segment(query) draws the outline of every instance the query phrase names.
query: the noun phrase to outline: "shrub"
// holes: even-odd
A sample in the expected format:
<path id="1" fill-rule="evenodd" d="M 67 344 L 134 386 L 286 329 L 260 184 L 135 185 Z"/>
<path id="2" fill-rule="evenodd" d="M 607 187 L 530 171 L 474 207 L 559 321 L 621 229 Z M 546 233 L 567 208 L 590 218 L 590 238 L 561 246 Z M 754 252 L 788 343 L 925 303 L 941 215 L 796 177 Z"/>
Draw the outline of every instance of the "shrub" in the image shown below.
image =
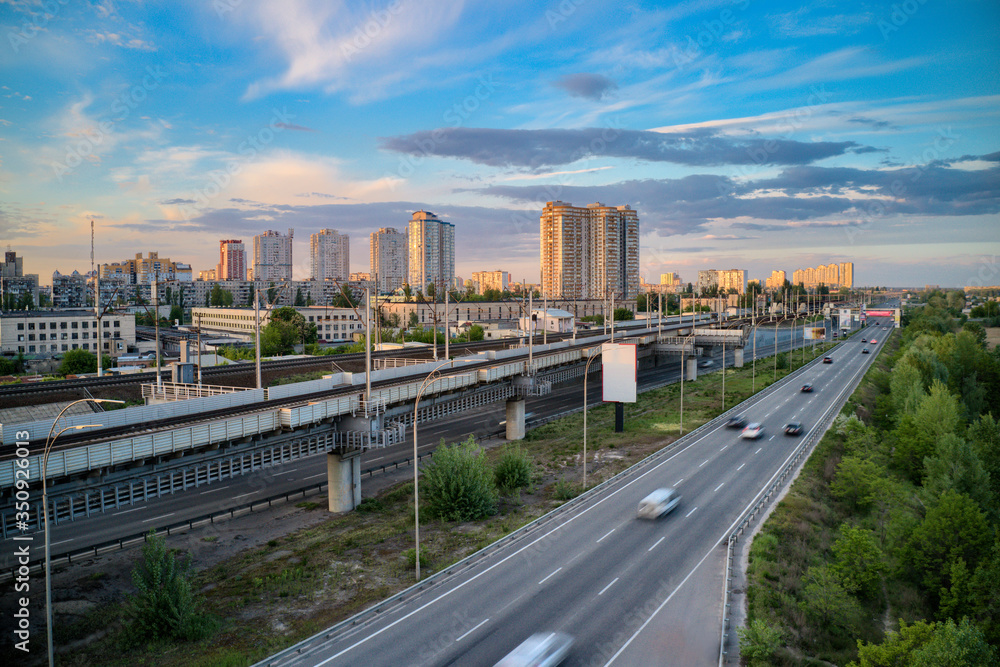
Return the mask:
<path id="1" fill-rule="evenodd" d="M 486 462 L 483 452 L 476 446 L 474 439 L 471 435 L 466 442 L 450 446 L 442 445 L 436 450 L 433 459 L 424 472 L 421 493 L 423 506 L 430 516 L 449 521 L 463 521 L 478 520 L 497 512 L 497 496 L 493 481 L 493 475 Z"/>
<path id="2" fill-rule="evenodd" d="M 569 500 L 575 497 L 579 494 L 578 488 L 573 484 L 565 480 L 559 480 L 554 484 L 553 491 L 553 498 L 560 500 Z"/>
<path id="3" fill-rule="evenodd" d="M 507 446 L 494 467 L 494 477 L 497 488 L 503 493 L 509 493 L 515 490 L 529 485 L 532 471 L 532 464 L 530 460 L 520 447 L 516 446 Z"/>
<path id="4" fill-rule="evenodd" d="M 737 628 L 740 644 L 740 655 L 746 659 L 751 667 L 770 665 L 774 664 L 775 653 L 781 647 L 783 640 L 783 631 L 779 628 L 771 627 L 762 619 L 754 619 L 748 626 Z"/>

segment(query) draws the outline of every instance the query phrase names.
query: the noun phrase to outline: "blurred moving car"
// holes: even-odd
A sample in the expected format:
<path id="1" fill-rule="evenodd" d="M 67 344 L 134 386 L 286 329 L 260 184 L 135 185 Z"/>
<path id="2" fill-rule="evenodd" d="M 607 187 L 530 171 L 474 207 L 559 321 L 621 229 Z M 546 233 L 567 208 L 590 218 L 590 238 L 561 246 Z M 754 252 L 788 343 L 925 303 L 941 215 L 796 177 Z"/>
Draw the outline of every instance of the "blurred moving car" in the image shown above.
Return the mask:
<path id="1" fill-rule="evenodd" d="M 714 361 L 710 359 L 706 359 L 699 362 L 698 363 L 698 367 L 701 368 L 708 368 L 714 365 Z"/>
<path id="2" fill-rule="evenodd" d="M 824 365 L 825 364 L 832 364 L 833 362 L 833 358 L 829 356 L 825 356 L 823 360 Z"/>
<path id="3" fill-rule="evenodd" d="M 807 383 L 801 386 L 801 392 L 808 393 L 812 392 L 814 388 L 812 384 L 811 383 Z"/>
<path id="4" fill-rule="evenodd" d="M 872 344 L 877 344 L 878 342 L 877 340 L 873 338 L 870 342 Z"/>
<path id="5" fill-rule="evenodd" d="M 745 415 L 737 415 L 730 417 L 726 424 L 726 428 L 742 428 L 747 424 L 747 420 Z"/>
<path id="6" fill-rule="evenodd" d="M 787 435 L 797 435 L 801 434 L 802 428 L 802 424 L 798 422 L 790 422 L 784 426 L 784 433 Z"/>
<path id="7" fill-rule="evenodd" d="M 668 487 L 664 487 L 654 491 L 641 500 L 638 505 L 638 517 L 642 518 L 655 519 L 675 509 L 679 503 L 681 497 L 675 489 Z"/>
<path id="8" fill-rule="evenodd" d="M 559 632 L 543 632 L 533 634 L 497 663 L 494 667 L 553 667 L 560 664 L 567 656 L 574 640 L 572 636 Z"/>
<path id="9" fill-rule="evenodd" d="M 862 351 L 862 354 L 869 354 L 870 352 L 868 348 L 864 348 Z"/>
<path id="10" fill-rule="evenodd" d="M 749 423 L 742 431 L 739 437 L 742 439 L 758 439 L 763 436 L 764 432 L 763 426 L 759 423 Z"/>

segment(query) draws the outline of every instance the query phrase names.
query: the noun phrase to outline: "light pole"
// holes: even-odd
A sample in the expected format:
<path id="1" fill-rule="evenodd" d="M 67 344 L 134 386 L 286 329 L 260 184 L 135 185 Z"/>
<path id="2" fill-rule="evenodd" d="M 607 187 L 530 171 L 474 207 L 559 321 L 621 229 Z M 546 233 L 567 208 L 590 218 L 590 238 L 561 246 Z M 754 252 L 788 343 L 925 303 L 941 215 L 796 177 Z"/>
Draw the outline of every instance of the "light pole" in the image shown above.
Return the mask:
<path id="1" fill-rule="evenodd" d="M 415 401 L 413 419 L 414 492 L 415 524 L 416 581 L 420 581 L 420 556 L 419 533 L 419 505 L 418 482 L 418 411 L 419 401 L 426 388 L 440 369 L 449 364 L 451 360 L 445 360 L 429 373 L 420 386 Z"/>
<path id="2" fill-rule="evenodd" d="M 45 563 L 46 597 L 47 645 L 49 666 L 54 666 L 53 631 L 53 622 L 51 596 L 50 542 L 49 538 L 47 502 L 47 461 L 53 444 L 62 433 L 68 430 L 77 430 L 99 426 L 94 424 L 69 426 L 62 429 L 52 437 L 58 421 L 68 409 L 74 405 L 87 402 L 121 404 L 125 402 L 119 400 L 86 398 L 74 401 L 62 409 L 53 422 L 46 440 L 40 474 L 43 490 L 42 504 L 44 528 L 44 549 Z"/>
<path id="3" fill-rule="evenodd" d="M 695 336 L 694 328 L 692 325 L 692 333 L 687 336 L 682 344 L 681 377 L 680 408 L 680 425 L 679 423 L 680 436 L 683 436 L 683 417 L 684 395 L 684 383 L 686 371 L 686 342 Z"/>
<path id="4" fill-rule="evenodd" d="M 587 382 L 589 375 L 589 368 L 591 363 L 598 355 L 596 354 L 589 357 L 588 361 L 585 367 L 584 386 L 583 424 L 583 492 L 587 487 L 587 410 L 588 406 L 587 397 Z M 588 355 L 589 352 L 599 348 L 599 345 L 593 347 L 588 350 Z"/>

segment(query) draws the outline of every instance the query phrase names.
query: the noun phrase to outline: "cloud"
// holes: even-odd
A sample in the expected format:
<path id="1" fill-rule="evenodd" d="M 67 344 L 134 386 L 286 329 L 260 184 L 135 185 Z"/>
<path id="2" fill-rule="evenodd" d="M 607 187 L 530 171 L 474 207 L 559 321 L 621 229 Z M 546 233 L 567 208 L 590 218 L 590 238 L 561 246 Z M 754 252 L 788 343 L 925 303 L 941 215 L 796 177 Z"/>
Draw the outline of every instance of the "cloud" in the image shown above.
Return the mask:
<path id="1" fill-rule="evenodd" d="M 315 132 L 318 130 L 300 125 L 280 122 L 275 124 L 275 127 L 280 128 L 298 131 Z"/>
<path id="2" fill-rule="evenodd" d="M 796 11 L 777 15 L 769 17 L 774 31 L 779 35 L 785 37 L 812 37 L 822 35 L 836 35 L 841 36 L 855 34 L 872 25 L 874 18 L 870 13 L 848 14 L 839 14 L 824 16 L 810 16 L 816 7 L 802 7 Z"/>
<path id="3" fill-rule="evenodd" d="M 588 73 L 579 73 L 564 76 L 554 82 L 553 85 L 564 90 L 574 97 L 580 97 L 592 100 L 599 101 L 618 88 L 617 83 L 610 79 L 601 75 Z"/>
<path id="4" fill-rule="evenodd" d="M 609 157 L 681 164 L 690 166 L 755 165 L 772 164 L 783 165 L 806 164 L 826 158 L 851 153 L 877 150 L 852 141 L 832 142 L 803 142 L 787 139 L 767 139 L 753 136 L 739 137 L 719 134 L 707 129 L 670 133 L 602 128 L 522 130 L 455 127 L 424 131 L 402 136 L 381 138 L 381 149 L 414 155 L 458 158 L 489 166 L 539 169 L 568 164 L 587 158 Z"/>
<path id="5" fill-rule="evenodd" d="M 900 129 L 888 121 L 882 120 L 878 120 L 862 116 L 856 116 L 847 119 L 847 122 L 858 124 L 868 125 L 877 130 L 888 129 Z"/>

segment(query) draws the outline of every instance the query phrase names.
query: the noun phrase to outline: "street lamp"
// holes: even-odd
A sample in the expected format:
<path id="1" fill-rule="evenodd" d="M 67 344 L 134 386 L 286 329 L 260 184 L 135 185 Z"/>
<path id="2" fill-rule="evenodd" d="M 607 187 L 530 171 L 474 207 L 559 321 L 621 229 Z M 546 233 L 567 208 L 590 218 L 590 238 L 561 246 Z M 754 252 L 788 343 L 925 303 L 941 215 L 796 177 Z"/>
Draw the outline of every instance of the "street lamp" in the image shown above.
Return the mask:
<path id="1" fill-rule="evenodd" d="M 695 336 L 694 328 L 692 326 L 692 333 L 687 336 L 682 344 L 681 377 L 680 408 L 680 435 L 683 436 L 683 415 L 684 393 L 684 383 L 686 367 L 686 342 Z"/>
<path id="2" fill-rule="evenodd" d="M 418 483 L 418 409 L 420 397 L 435 375 L 439 375 L 439 370 L 449 364 L 452 360 L 445 360 L 429 373 L 420 386 L 415 401 L 413 417 L 414 494 L 415 516 L 415 525 L 416 581 L 420 581 L 420 557 L 419 534 L 419 506 Z"/>
<path id="3" fill-rule="evenodd" d="M 583 490 L 585 491 L 587 487 L 587 410 L 588 406 L 587 397 L 587 382 L 589 375 L 589 369 L 591 362 L 599 355 L 594 355 L 589 358 L 585 367 L 584 382 L 583 428 Z M 587 349 L 588 353 L 596 349 L 600 348 L 600 345 Z"/>
<path id="4" fill-rule="evenodd" d="M 42 481 L 43 491 L 42 504 L 45 540 L 44 544 L 46 591 L 46 607 L 48 660 L 50 667 L 54 666 L 53 631 L 53 623 L 51 595 L 50 546 L 48 524 L 47 499 L 47 462 L 52 445 L 61 434 L 68 430 L 77 430 L 100 426 L 93 424 L 69 426 L 62 429 L 52 437 L 57 422 L 69 408 L 76 404 L 88 402 L 121 404 L 125 401 L 106 399 L 99 399 L 87 398 L 74 401 L 62 409 L 53 422 L 46 440 L 40 474 Z"/>

